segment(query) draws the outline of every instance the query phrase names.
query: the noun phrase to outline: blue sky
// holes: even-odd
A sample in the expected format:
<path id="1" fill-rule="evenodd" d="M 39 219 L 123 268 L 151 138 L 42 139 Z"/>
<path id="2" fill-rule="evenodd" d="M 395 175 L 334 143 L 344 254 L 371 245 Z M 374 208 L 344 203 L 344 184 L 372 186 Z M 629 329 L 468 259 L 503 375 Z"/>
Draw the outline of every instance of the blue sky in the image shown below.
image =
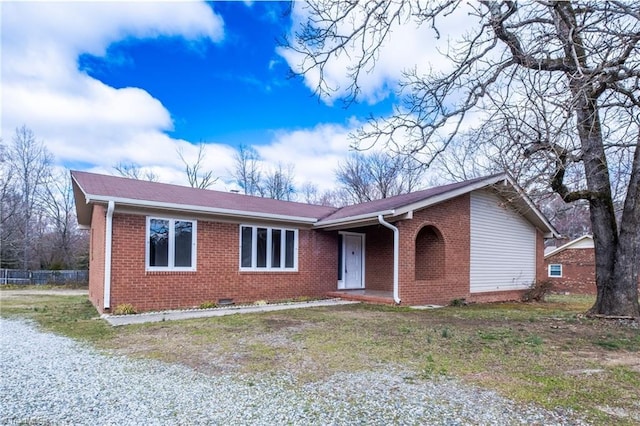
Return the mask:
<path id="1" fill-rule="evenodd" d="M 362 125 L 370 114 L 384 116 L 391 112 L 394 100 L 392 94 L 402 70 L 417 64 L 431 66 L 437 44 L 424 42 L 429 36 L 410 25 L 399 29 L 383 51 L 375 69 L 363 76 L 361 99 L 347 109 L 335 98 L 318 99 L 313 93 L 314 75 L 290 79 L 289 68 L 298 66 L 299 58 L 278 48 L 277 40 L 294 31 L 304 19 L 304 3 L 295 2 L 293 13 L 287 14 L 289 2 L 173 2 L 111 3 L 77 2 L 59 3 L 0 3 L 2 23 L 2 139 L 9 142 L 16 127 L 26 124 L 56 157 L 57 165 L 103 173 L 114 173 L 113 166 L 119 162 L 131 162 L 158 175 L 162 181 L 181 184 L 187 183 L 177 153 L 178 149 L 189 159 L 196 156 L 198 142 L 206 143 L 206 166 L 221 178 L 215 189 L 228 190 L 234 187 L 231 172 L 235 149 L 241 144 L 257 148 L 265 170 L 280 163 L 294 164 L 297 185 L 310 181 L 323 190 L 335 186 L 333 171 L 338 161 L 349 154 L 349 134 Z M 337 58 L 326 76 L 334 87 L 346 87 L 349 58 Z"/>
<path id="2" fill-rule="evenodd" d="M 79 60 L 79 68 L 95 78 L 115 88 L 132 86 L 143 88 L 163 103 L 171 113 L 174 121 L 174 130 L 168 133 L 174 137 L 195 141 L 216 141 L 232 144 L 264 144 L 269 142 L 277 129 L 308 128 L 320 122 L 346 123 L 349 117 L 390 112 L 390 100 L 372 104 L 365 102 L 352 105 L 347 109 L 341 104 L 327 105 L 314 96 L 300 78 L 291 78 L 287 62 L 276 53 L 276 47 L 291 26 L 288 2 L 256 2 L 249 6 L 241 2 L 220 2 L 210 5 L 224 20 L 225 38 L 221 43 L 201 42 L 191 46 L 183 40 L 174 38 L 144 40 L 128 39 L 109 46 L 106 56 L 82 55 Z"/>

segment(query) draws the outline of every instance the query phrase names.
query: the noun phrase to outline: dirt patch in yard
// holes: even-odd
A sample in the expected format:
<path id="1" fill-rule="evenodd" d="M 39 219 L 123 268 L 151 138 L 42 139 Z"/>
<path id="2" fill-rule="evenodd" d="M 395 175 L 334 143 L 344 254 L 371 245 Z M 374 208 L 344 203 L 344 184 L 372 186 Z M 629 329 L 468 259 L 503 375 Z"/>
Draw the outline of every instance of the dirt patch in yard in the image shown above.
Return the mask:
<path id="1" fill-rule="evenodd" d="M 422 310 L 366 305 L 323 307 L 112 327 L 95 318 L 95 310 L 83 297 L 26 296 L 13 302 L 2 298 L 2 315 L 21 315 L 34 319 L 50 329 L 78 338 L 84 338 L 100 348 L 119 354 L 182 364 L 209 375 L 238 374 L 286 374 L 302 385 L 342 372 L 381 371 L 393 370 L 407 372 L 407 379 L 428 380 L 441 377 L 453 377 L 481 387 L 494 390 L 516 401 L 538 404 L 552 410 L 558 407 L 575 410 L 590 417 L 595 424 L 636 424 L 640 391 L 640 329 L 637 322 L 592 320 L 582 315 L 594 301 L 585 298 L 557 297 L 546 303 L 505 303 Z"/>
<path id="2" fill-rule="evenodd" d="M 540 358 L 547 352 L 561 354 L 565 362 L 564 371 L 585 369 L 595 362 L 609 366 L 624 365 L 637 369 L 639 361 L 634 356 L 640 345 L 636 330 L 617 324 L 580 319 L 574 316 L 531 318 L 527 313 L 522 321 L 509 315 L 487 318 L 459 308 L 458 313 L 431 311 L 406 311 L 364 306 L 359 306 L 256 314 L 127 327 L 109 344 L 113 350 L 131 355 L 153 357 L 181 363 L 212 374 L 279 370 L 304 376 L 347 370 L 359 370 L 375 368 L 385 363 L 401 363 L 421 370 L 428 354 L 437 358 L 447 358 L 445 369 L 473 370 L 478 363 L 474 358 L 486 358 L 482 371 L 469 371 L 470 376 L 480 377 L 488 372 L 495 375 L 508 358 L 517 354 Z"/>

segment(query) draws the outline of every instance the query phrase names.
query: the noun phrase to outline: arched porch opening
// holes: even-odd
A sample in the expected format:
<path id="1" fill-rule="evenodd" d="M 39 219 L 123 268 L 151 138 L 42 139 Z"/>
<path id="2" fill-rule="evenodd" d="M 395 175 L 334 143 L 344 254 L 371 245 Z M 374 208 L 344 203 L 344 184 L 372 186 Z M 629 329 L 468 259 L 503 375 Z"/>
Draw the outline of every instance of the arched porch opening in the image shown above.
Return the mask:
<path id="1" fill-rule="evenodd" d="M 435 280 L 444 278 L 445 268 L 445 250 L 443 237 L 439 230 L 434 226 L 430 225 L 426 225 L 418 232 L 415 242 L 415 280 Z"/>

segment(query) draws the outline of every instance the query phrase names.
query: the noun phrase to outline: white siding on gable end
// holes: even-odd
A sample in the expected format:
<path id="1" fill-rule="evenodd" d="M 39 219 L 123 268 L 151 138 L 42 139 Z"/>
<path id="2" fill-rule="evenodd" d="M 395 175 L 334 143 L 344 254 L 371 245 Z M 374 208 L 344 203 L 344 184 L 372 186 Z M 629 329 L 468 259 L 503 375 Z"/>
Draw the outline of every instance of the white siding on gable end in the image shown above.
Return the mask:
<path id="1" fill-rule="evenodd" d="M 566 248 L 577 249 L 581 249 L 594 248 L 593 238 L 583 238 Z"/>
<path id="2" fill-rule="evenodd" d="M 536 280 L 536 228 L 521 215 L 511 208 L 507 206 L 503 199 L 489 190 L 471 192 L 470 226 L 471 230 L 470 241 L 470 293 L 526 289 Z"/>

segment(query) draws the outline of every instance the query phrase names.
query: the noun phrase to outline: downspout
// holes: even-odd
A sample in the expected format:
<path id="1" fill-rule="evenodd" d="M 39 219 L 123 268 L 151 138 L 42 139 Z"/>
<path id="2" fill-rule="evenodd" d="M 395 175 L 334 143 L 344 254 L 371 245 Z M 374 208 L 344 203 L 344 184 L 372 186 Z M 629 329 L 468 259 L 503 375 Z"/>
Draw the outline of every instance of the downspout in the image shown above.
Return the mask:
<path id="1" fill-rule="evenodd" d="M 113 214 L 115 207 L 115 201 L 109 201 L 107 210 L 106 219 L 105 242 L 104 275 L 104 310 L 111 308 L 110 307 L 111 272 L 112 244 L 112 230 Z"/>
<path id="2" fill-rule="evenodd" d="M 399 295 L 399 229 L 393 225 L 389 223 L 384 220 L 382 214 L 378 215 L 378 220 L 380 224 L 392 230 L 394 234 L 394 242 L 393 273 L 393 298 L 395 303 L 399 305 L 401 302 Z"/>

